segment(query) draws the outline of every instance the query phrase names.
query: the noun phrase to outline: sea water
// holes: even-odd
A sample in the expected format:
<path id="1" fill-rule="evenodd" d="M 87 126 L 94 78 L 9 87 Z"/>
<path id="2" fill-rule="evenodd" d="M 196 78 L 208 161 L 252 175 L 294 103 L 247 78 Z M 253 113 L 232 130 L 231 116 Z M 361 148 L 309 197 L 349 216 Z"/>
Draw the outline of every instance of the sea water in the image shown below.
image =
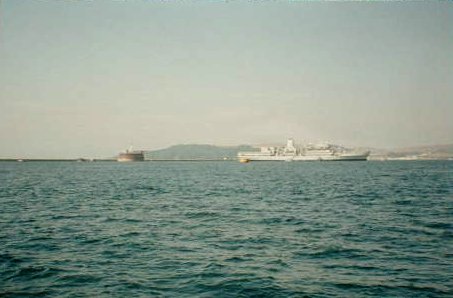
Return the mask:
<path id="1" fill-rule="evenodd" d="M 368 162 L 260 162 L 245 164 L 234 162 L 153 162 L 131 163 L 99 162 L 0 162 L 0 297 L 264 297 L 453 297 L 453 161 Z"/>

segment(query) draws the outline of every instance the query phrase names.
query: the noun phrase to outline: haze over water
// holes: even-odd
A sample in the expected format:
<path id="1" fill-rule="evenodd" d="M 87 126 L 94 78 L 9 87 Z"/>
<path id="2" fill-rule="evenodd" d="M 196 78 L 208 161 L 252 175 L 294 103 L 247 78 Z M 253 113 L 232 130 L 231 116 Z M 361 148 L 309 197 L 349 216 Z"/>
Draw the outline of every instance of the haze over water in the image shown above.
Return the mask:
<path id="1" fill-rule="evenodd" d="M 232 162 L 154 162 L 135 163 L 0 162 L 0 205 L 2 209 L 0 220 L 0 297 L 122 297 L 126 296 L 201 297 L 451 297 L 453 293 L 453 184 L 453 161 L 419 161 L 415 162 L 369 162 L 257 163 L 243 164 Z"/>
<path id="2" fill-rule="evenodd" d="M 152 150 L 183 143 L 195 143 L 225 145 L 281 143 L 291 136 L 297 141 L 328 141 L 346 146 L 397 147 L 453 143 L 452 99 L 453 95 L 453 3 L 448 1 L 339 3 L 335 2 L 236 1 L 221 3 L 206 1 L 167 2 L 163 1 L 20 1 L 2 0 L 0 7 L 0 158 L 51 158 L 110 157 L 132 144 L 137 148 Z"/>

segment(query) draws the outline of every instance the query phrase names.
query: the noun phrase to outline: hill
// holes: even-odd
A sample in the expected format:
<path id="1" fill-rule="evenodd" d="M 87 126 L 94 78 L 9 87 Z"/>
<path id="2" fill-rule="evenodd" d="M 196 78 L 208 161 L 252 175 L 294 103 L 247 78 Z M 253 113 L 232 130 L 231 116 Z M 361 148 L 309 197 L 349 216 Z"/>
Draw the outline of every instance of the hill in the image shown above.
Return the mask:
<path id="1" fill-rule="evenodd" d="M 239 151 L 258 151 L 256 147 L 250 145 L 228 146 L 219 146 L 203 144 L 182 144 L 180 145 L 176 145 L 163 149 L 146 152 L 145 157 L 148 160 L 213 160 L 234 159 Z M 417 159 L 447 159 L 453 157 L 453 144 L 448 144 L 446 145 L 435 145 L 401 148 L 387 149 L 365 148 L 355 148 L 371 151 L 371 159 L 389 159 L 410 158 L 417 157 Z"/>
<path id="2" fill-rule="evenodd" d="M 206 159 L 210 160 L 213 159 L 232 159 L 236 157 L 239 151 L 252 151 L 257 149 L 249 145 L 231 146 L 226 147 L 220 146 L 211 145 L 189 144 L 184 144 L 182 145 L 177 145 L 167 148 L 159 150 L 150 151 L 146 152 L 146 159 L 155 160 L 169 160 Z"/>
<path id="3" fill-rule="evenodd" d="M 453 157 L 453 144 L 447 144 L 445 145 L 434 145 L 422 146 L 412 147 L 397 149 L 390 150 L 387 155 L 392 157 L 411 156 L 416 156 L 428 158 L 440 159 L 444 158 Z"/>
<path id="4" fill-rule="evenodd" d="M 374 159 L 375 158 L 404 159 L 408 158 L 413 159 L 413 158 L 420 159 L 448 159 L 453 158 L 453 144 L 446 144 L 444 145 L 436 145 L 416 146 L 403 148 L 383 149 L 378 149 L 368 148 L 371 152 L 371 158 Z"/>

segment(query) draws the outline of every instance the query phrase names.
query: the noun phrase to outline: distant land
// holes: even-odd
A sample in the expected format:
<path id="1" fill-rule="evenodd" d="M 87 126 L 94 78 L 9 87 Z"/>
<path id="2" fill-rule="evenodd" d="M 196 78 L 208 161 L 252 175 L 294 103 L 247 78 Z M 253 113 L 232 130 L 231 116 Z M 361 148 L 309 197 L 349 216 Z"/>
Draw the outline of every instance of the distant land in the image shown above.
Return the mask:
<path id="1" fill-rule="evenodd" d="M 404 159 L 438 160 L 453 159 L 453 144 L 444 144 L 442 145 L 434 145 L 418 146 L 402 148 L 392 149 L 380 149 L 372 148 L 368 149 L 371 151 L 370 159 Z"/>
<path id="2" fill-rule="evenodd" d="M 145 159 L 152 160 L 212 160 L 231 159 L 235 159 L 239 151 L 256 151 L 258 149 L 249 145 L 229 146 L 219 146 L 203 144 L 185 144 L 183 145 L 175 145 L 161 150 L 147 151 L 145 154 Z"/>
<path id="3" fill-rule="evenodd" d="M 147 151 L 144 157 L 149 160 L 189 160 L 193 159 L 198 160 L 208 160 L 235 159 L 239 151 L 258 151 L 259 147 L 249 145 L 231 146 L 226 147 L 211 145 L 187 144 L 172 146 L 161 150 Z M 453 158 L 453 144 L 441 145 L 421 146 L 404 148 L 392 149 L 362 148 L 357 149 L 366 149 L 371 151 L 370 159 L 374 160 L 397 159 L 449 159 Z"/>
<path id="4" fill-rule="evenodd" d="M 220 146 L 204 144 L 179 144 L 164 149 L 156 150 L 144 150 L 145 154 L 145 160 L 163 161 L 167 160 L 171 161 L 182 160 L 235 160 L 239 151 L 260 151 L 260 146 L 245 145 L 231 146 Z M 447 144 L 443 145 L 435 145 L 419 146 L 391 149 L 384 149 L 365 147 L 359 147 L 358 150 L 369 150 L 371 153 L 368 159 L 371 160 L 453 160 L 453 144 Z M 116 155 L 110 157 L 93 159 L 88 157 L 61 159 L 29 159 L 25 158 L 21 159 L 7 158 L 9 159 L 0 159 L 0 161 L 85 161 L 116 161 Z"/>

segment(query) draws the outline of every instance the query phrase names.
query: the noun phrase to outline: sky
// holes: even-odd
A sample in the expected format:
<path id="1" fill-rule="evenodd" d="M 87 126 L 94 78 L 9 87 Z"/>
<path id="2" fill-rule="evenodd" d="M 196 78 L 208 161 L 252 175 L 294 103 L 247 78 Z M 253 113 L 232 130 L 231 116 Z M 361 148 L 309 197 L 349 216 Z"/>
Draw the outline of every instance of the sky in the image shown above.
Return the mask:
<path id="1" fill-rule="evenodd" d="M 351 146 L 387 148 L 453 143 L 453 2 L 335 2 L 265 1 L 24 1 L 2 0 L 0 7 L 0 158 L 52 158 L 111 157 L 132 144 L 137 149 L 154 150 L 177 144 L 210 144 L 223 145 L 283 143 L 291 136 L 297 143 L 324 141 Z"/>

